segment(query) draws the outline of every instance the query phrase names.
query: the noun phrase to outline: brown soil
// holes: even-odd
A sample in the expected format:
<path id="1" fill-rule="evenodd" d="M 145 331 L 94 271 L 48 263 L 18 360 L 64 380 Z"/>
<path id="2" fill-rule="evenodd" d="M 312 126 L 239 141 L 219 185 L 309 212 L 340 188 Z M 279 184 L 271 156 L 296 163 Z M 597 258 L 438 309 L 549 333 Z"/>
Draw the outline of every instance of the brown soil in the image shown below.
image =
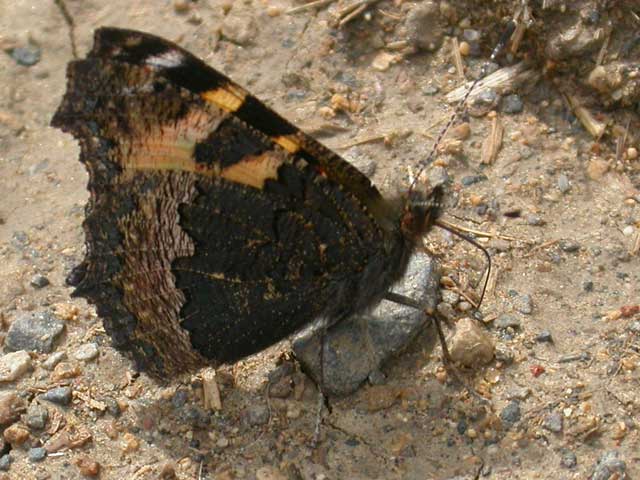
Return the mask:
<path id="1" fill-rule="evenodd" d="M 452 180 L 445 217 L 463 226 L 492 234 L 483 244 L 491 251 L 495 275 L 480 311 L 497 346 L 498 360 L 462 374 L 490 403 L 483 406 L 443 372 L 439 347 L 433 349 L 433 332 L 428 331 L 385 369 L 386 382 L 333 402 L 318 450 L 309 449 L 316 408 L 314 387 L 297 372 L 286 378 L 295 386 L 280 385 L 283 398 L 265 399 L 265 380 L 283 346 L 220 371 L 223 409 L 212 414 L 202 409 L 200 380 L 185 378 L 160 387 L 144 375 L 133 375 L 131 363 L 114 351 L 90 305 L 72 298 L 63 279 L 83 255 L 82 221 L 87 179 L 74 139 L 47 126 L 65 88 L 65 65 L 71 58 L 68 30 L 54 2 L 20 0 L 0 2 L 0 45 L 6 52 L 15 46 L 37 45 L 43 57 L 32 67 L 19 66 L 9 54 L 0 55 L 0 313 L 4 330 L 21 311 L 55 310 L 67 325 L 55 351 L 68 352 L 67 364 L 77 364 L 79 375 L 60 380 L 40 366 L 49 354 L 33 355 L 33 371 L 0 387 L 32 401 L 36 394 L 59 384 L 70 384 L 75 392 L 72 405 L 64 408 L 44 402 L 50 412 L 46 431 L 31 431 L 25 444 L 11 446 L 12 464 L 2 479 L 76 479 L 92 460 L 100 464 L 101 479 L 283 479 L 402 479 L 491 478 L 495 479 L 588 478 L 603 453 L 616 450 L 630 478 L 640 478 L 640 327 L 638 310 L 621 307 L 640 304 L 638 245 L 640 241 L 640 165 L 633 153 L 638 98 L 619 105 L 587 88 L 583 80 L 594 66 L 599 47 L 575 57 L 548 59 L 550 36 L 569 27 L 578 14 L 550 9 L 544 28 L 533 29 L 522 43 L 538 76 L 518 92 L 525 103 L 522 113 L 496 115 L 504 129 L 503 143 L 492 163 L 480 166 L 482 146 L 491 131 L 493 113 L 466 117 L 470 130 L 458 143 L 444 140 L 449 149 L 438 158 Z M 361 17 L 340 30 L 330 22 L 338 6 L 286 15 L 290 1 L 266 1 L 84 2 L 69 0 L 81 56 L 90 47 L 93 29 L 103 24 L 143 30 L 172 39 L 227 74 L 366 172 L 384 193 L 406 187 L 408 169 L 425 156 L 452 111 L 443 96 L 460 84 L 447 41 L 433 52 L 406 53 L 406 43 L 393 50 L 390 40 L 412 40 L 402 24 L 413 4 L 399 0 L 377 3 L 369 21 Z M 428 241 L 452 283 L 472 295 L 484 267 L 481 253 L 445 232 L 435 230 Z M 486 57 L 502 29 L 491 9 L 495 2 L 481 2 L 485 11 L 454 1 L 449 5 L 459 27 L 471 11 L 470 27 L 483 32 L 480 58 L 462 57 L 473 75 Z M 28 461 L 28 447 L 41 445 L 56 429 L 53 422 L 90 431 L 90 443 L 53 454 L 38 463 Z M 575 95 L 598 119 L 612 121 L 601 139 L 595 139 L 571 113 L 562 94 Z M 633 16 L 610 12 L 614 33 L 608 55 L 635 35 Z M 99 359 L 85 363 L 74 359 L 73 352 L 87 341 L 99 344 Z M 521 410 L 520 419 L 510 426 L 504 409 L 515 399 Z M 499 329 L 494 326 L 502 314 L 512 314 L 518 326 Z M 45 275 L 52 284 L 36 290 L 29 281 L 36 272 Z M 483 174 L 487 180 L 463 186 L 462 178 Z M 523 294 L 532 297 L 532 312 L 523 314 Z M 106 407 L 108 398 L 118 401 L 122 415 Z M 507 14 L 519 2 L 498 2 Z M 616 151 L 627 125 L 631 125 L 624 145 Z M 584 13 L 588 2 L 568 2 Z M 546 329 L 553 342 L 535 340 Z M 462 32 L 445 25 L 441 33 Z M 268 422 L 257 419 L 267 407 Z M 568 468 L 572 453 L 578 464 Z"/>

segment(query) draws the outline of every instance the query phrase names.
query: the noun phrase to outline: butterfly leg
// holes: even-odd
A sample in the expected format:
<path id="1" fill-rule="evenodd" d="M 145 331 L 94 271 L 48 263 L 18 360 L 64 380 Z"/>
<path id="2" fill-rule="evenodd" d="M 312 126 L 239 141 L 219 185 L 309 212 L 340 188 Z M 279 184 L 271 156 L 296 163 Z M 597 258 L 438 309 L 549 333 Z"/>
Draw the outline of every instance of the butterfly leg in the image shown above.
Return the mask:
<path id="1" fill-rule="evenodd" d="M 451 358 L 443 331 L 441 325 L 441 320 L 435 310 L 424 306 L 415 300 L 409 297 L 389 291 L 385 294 L 384 299 L 402 305 L 421 310 L 431 317 L 433 323 L 437 330 L 443 354 L 443 363 L 453 378 L 468 391 L 473 396 L 483 403 L 487 403 L 487 400 L 478 393 L 463 380 Z"/>

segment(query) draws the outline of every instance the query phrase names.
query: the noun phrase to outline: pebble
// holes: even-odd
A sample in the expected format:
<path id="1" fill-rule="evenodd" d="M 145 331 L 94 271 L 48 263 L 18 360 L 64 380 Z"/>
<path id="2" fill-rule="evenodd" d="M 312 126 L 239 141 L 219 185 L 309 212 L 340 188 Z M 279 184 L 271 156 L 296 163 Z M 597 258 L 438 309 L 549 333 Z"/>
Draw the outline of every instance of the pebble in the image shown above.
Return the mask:
<path id="1" fill-rule="evenodd" d="M 0 393 L 0 426 L 8 425 L 18 419 L 20 415 L 26 408 L 24 400 L 17 395 L 15 391 L 5 391 Z"/>
<path id="2" fill-rule="evenodd" d="M 545 343 L 549 343 L 553 342 L 553 339 L 551 334 L 552 333 L 547 330 L 542 330 L 534 339 L 538 342 Z"/>
<path id="3" fill-rule="evenodd" d="M 559 245 L 562 250 L 567 253 L 572 253 L 576 252 L 580 250 L 580 244 L 577 242 L 569 240 L 563 240 L 559 242 Z"/>
<path id="4" fill-rule="evenodd" d="M 42 461 L 47 456 L 47 452 L 45 448 L 39 447 L 35 447 L 37 448 L 33 448 L 29 449 L 28 453 L 28 457 L 30 462 L 35 463 Z"/>
<path id="5" fill-rule="evenodd" d="M 501 112 L 508 114 L 514 114 L 522 112 L 524 106 L 522 101 L 518 94 L 512 94 L 506 96 L 502 99 L 501 106 Z"/>
<path id="6" fill-rule="evenodd" d="M 623 235 L 628 236 L 632 236 L 635 231 L 635 229 L 633 225 L 628 225 L 624 227 L 622 231 Z"/>
<path id="7" fill-rule="evenodd" d="M 582 285 L 583 291 L 587 292 L 591 292 L 593 291 L 594 285 L 593 281 L 589 280 L 585 280 Z"/>
<path id="8" fill-rule="evenodd" d="M 456 318 L 456 314 L 452 306 L 448 303 L 444 302 L 441 302 L 437 305 L 436 309 L 440 315 L 449 320 L 452 320 Z"/>
<path id="9" fill-rule="evenodd" d="M 71 387 L 56 387 L 49 390 L 43 394 L 41 398 L 43 399 L 59 405 L 70 405 L 72 397 L 72 392 Z"/>
<path id="10" fill-rule="evenodd" d="M 479 326 L 477 321 L 469 318 L 461 318 L 456 325 L 456 330 L 451 340 L 450 351 L 450 355 L 453 360 L 467 367 L 476 367 L 481 364 L 485 364 L 491 361 L 494 356 L 494 346 L 492 338 Z"/>
<path id="11" fill-rule="evenodd" d="M 535 226 L 541 226 L 545 224 L 545 222 L 542 218 L 537 215 L 533 214 L 527 214 L 525 217 L 525 221 L 526 221 L 528 225 Z"/>
<path id="12" fill-rule="evenodd" d="M 252 15 L 228 15 L 223 22 L 221 28 L 221 33 L 225 38 L 238 45 L 248 45 L 257 35 L 257 25 Z"/>
<path id="13" fill-rule="evenodd" d="M 2 455 L 0 458 L 0 471 L 8 471 L 13 460 L 9 453 Z"/>
<path id="14" fill-rule="evenodd" d="M 442 42 L 445 31 L 441 26 L 440 9 L 438 2 L 430 1 L 426 1 L 414 6 L 407 14 L 405 24 L 407 35 L 407 39 L 412 46 L 419 50 L 433 51 L 437 49 Z"/>
<path id="15" fill-rule="evenodd" d="M 544 428 L 552 432 L 557 433 L 562 432 L 563 428 L 563 420 L 562 415 L 558 412 L 550 412 L 545 418 L 543 424 Z"/>
<path id="16" fill-rule="evenodd" d="M 451 305 L 455 305 L 459 300 L 461 296 L 457 293 L 451 290 L 446 289 L 441 292 L 441 297 L 443 302 L 445 302 Z"/>
<path id="17" fill-rule="evenodd" d="M 49 285 L 50 283 L 49 279 L 46 277 L 40 274 L 36 274 L 31 278 L 30 283 L 34 288 L 38 289 L 43 288 Z"/>
<path id="18" fill-rule="evenodd" d="M 29 428 L 37 430 L 41 430 L 45 428 L 48 417 L 49 416 L 47 408 L 34 402 L 28 407 L 24 421 Z"/>
<path id="19" fill-rule="evenodd" d="M 13 322 L 9 328 L 5 341 L 5 348 L 10 351 L 26 350 L 27 351 L 36 351 L 40 353 L 48 353 L 52 351 L 54 347 L 54 343 L 64 330 L 64 323 L 55 317 L 51 312 L 45 311 L 33 313 L 31 312 L 20 314 Z"/>
<path id="20" fill-rule="evenodd" d="M 558 188 L 562 194 L 566 193 L 570 190 L 571 186 L 568 178 L 565 174 L 561 174 L 558 176 L 557 183 Z"/>
<path id="21" fill-rule="evenodd" d="M 17 47 L 11 50 L 11 57 L 20 65 L 29 67 L 35 65 L 40 61 L 41 57 L 41 50 L 38 46 L 34 45 L 30 45 L 23 47 Z"/>
<path id="22" fill-rule="evenodd" d="M 619 459 L 619 455 L 617 451 L 607 451 L 598 460 L 594 468 L 594 471 L 591 477 L 591 480 L 604 480 L 625 478 L 626 464 L 624 461 Z"/>
<path id="23" fill-rule="evenodd" d="M 183 389 L 178 389 L 171 398 L 171 402 L 172 406 L 176 409 L 181 409 L 187 403 L 189 396 L 188 390 Z"/>
<path id="24" fill-rule="evenodd" d="M 495 357 L 497 361 L 501 362 L 505 365 L 509 365 L 512 364 L 515 358 L 513 352 L 504 344 L 498 343 L 495 348 Z"/>
<path id="25" fill-rule="evenodd" d="M 500 414 L 500 418 L 507 429 L 514 425 L 514 424 L 520 420 L 521 416 L 520 404 L 517 400 L 513 400 L 504 408 Z"/>
<path id="26" fill-rule="evenodd" d="M 507 399 L 512 400 L 525 400 L 531 393 L 531 389 L 527 387 L 518 387 L 511 390 L 511 391 L 507 393 Z"/>
<path id="27" fill-rule="evenodd" d="M 265 425 L 269 420 L 269 410 L 267 406 L 263 404 L 254 404 L 247 408 L 245 412 L 245 416 L 246 420 L 249 425 L 254 426 Z"/>
<path id="28" fill-rule="evenodd" d="M 94 460 L 87 456 L 81 456 L 76 460 L 76 464 L 82 476 L 95 477 L 99 475 L 100 471 L 100 464 Z"/>
<path id="29" fill-rule="evenodd" d="M 20 350 L 18 351 L 6 354 L 0 358 L 0 382 L 11 382 L 16 380 L 19 378 L 31 368 L 32 364 L 30 355 L 25 350 Z"/>
<path id="30" fill-rule="evenodd" d="M 629 147 L 627 150 L 627 158 L 630 160 L 634 160 L 638 158 L 638 150 L 634 147 Z"/>
<path id="31" fill-rule="evenodd" d="M 86 343 L 77 348 L 73 356 L 78 360 L 83 361 L 90 361 L 94 359 L 98 356 L 98 347 L 96 343 Z"/>
<path id="32" fill-rule="evenodd" d="M 576 454 L 569 450 L 564 450 L 562 453 L 561 460 L 560 462 L 563 467 L 571 469 L 577 466 L 577 459 Z"/>
<path id="33" fill-rule="evenodd" d="M 526 294 L 515 297 L 512 302 L 515 309 L 519 312 L 523 314 L 528 315 L 532 313 L 533 309 L 533 303 L 531 295 Z"/>
<path id="34" fill-rule="evenodd" d="M 629 325 L 628 329 L 632 332 L 636 334 L 640 334 L 640 320 L 636 320 Z"/>
<path id="35" fill-rule="evenodd" d="M 470 186 L 477 183 L 488 180 L 486 179 L 488 178 L 484 175 L 480 174 L 478 175 L 474 175 L 466 176 L 461 179 L 461 184 L 464 186 Z"/>
<path id="36" fill-rule="evenodd" d="M 520 319 L 516 316 L 511 314 L 500 314 L 494 322 L 494 327 L 501 329 L 505 329 L 510 327 L 516 329 L 521 329 L 521 323 Z"/>

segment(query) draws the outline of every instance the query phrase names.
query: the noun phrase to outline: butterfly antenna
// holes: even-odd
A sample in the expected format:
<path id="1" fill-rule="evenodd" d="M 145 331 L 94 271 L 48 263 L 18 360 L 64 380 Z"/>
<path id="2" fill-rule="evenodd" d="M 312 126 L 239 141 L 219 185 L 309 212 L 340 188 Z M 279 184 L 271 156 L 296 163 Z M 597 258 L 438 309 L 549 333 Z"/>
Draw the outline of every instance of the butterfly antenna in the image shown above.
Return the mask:
<path id="1" fill-rule="evenodd" d="M 409 190 L 413 190 L 417 181 L 421 174 L 432 162 L 440 143 L 459 115 L 464 110 L 467 101 L 472 92 L 478 84 L 487 74 L 490 64 L 494 62 L 508 43 L 516 28 L 517 24 L 515 20 L 511 18 L 508 22 L 499 40 L 493 50 L 489 60 L 484 63 L 481 68 L 480 74 L 472 83 L 462 99 L 459 101 L 447 123 L 441 130 L 432 147 L 426 159 L 420 162 L 420 167 L 417 174 L 414 177 Z"/>
<path id="2" fill-rule="evenodd" d="M 487 261 L 486 276 L 478 303 L 476 309 L 480 307 L 484 298 L 486 291 L 491 272 L 492 263 L 490 254 L 489 254 L 488 250 L 471 237 L 461 232 L 448 223 L 436 219 L 434 223 L 436 225 L 466 241 L 483 252 Z"/>

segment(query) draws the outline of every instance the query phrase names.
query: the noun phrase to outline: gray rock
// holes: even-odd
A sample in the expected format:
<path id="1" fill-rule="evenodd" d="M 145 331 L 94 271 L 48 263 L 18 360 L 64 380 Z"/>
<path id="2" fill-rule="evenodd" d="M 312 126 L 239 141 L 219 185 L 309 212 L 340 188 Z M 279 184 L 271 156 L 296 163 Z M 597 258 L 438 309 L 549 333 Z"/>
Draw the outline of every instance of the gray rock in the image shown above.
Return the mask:
<path id="1" fill-rule="evenodd" d="M 504 408 L 500 414 L 500 418 L 507 429 L 514 425 L 514 424 L 520 420 L 521 416 L 520 404 L 517 400 L 513 400 Z"/>
<path id="2" fill-rule="evenodd" d="M 565 174 L 561 174 L 558 176 L 557 183 L 558 189 L 559 189 L 561 193 L 566 193 L 570 190 L 571 186 L 568 178 Z"/>
<path id="3" fill-rule="evenodd" d="M 42 361 L 42 367 L 48 370 L 53 370 L 57 364 L 61 361 L 66 358 L 66 353 L 61 351 L 62 352 L 55 352 L 49 355 L 46 360 Z"/>
<path id="4" fill-rule="evenodd" d="M 33 287 L 38 289 L 43 288 L 50 284 L 49 279 L 46 277 L 40 274 L 36 274 L 31 278 L 30 283 Z"/>
<path id="5" fill-rule="evenodd" d="M 576 252 L 580 250 L 580 245 L 578 242 L 570 240 L 561 240 L 559 243 L 560 248 L 565 252 L 568 253 L 572 253 Z"/>
<path id="6" fill-rule="evenodd" d="M 2 455 L 0 458 L 0 471 L 8 471 L 13 460 L 9 453 Z"/>
<path id="7" fill-rule="evenodd" d="M 628 328 L 629 330 L 630 331 L 636 334 L 640 334 L 640 320 L 636 320 L 630 324 Z"/>
<path id="8" fill-rule="evenodd" d="M 321 371 L 320 364 L 320 340 L 317 329 L 306 329 L 293 340 L 293 351 L 307 373 L 318 383 L 322 370 L 325 393 L 335 395 L 344 395 L 354 392 L 369 376 L 371 372 L 379 369 L 392 356 L 401 351 L 423 330 L 429 319 L 423 312 L 406 306 L 383 300 L 371 313 L 354 316 L 328 329 L 324 344 L 324 363 Z M 439 275 L 434 261 L 425 253 L 416 253 L 410 261 L 405 275 L 391 290 L 397 293 L 411 297 L 421 304 L 434 309 L 439 299 Z"/>
<path id="9" fill-rule="evenodd" d="M 544 428 L 552 432 L 557 433 L 562 432 L 563 426 L 563 420 L 562 415 L 558 412 L 550 412 L 545 418 L 543 424 Z"/>
<path id="10" fill-rule="evenodd" d="M 516 387 L 507 393 L 507 399 L 512 400 L 519 400 L 521 401 L 526 399 L 531 393 L 531 389 L 527 387 Z"/>
<path id="11" fill-rule="evenodd" d="M 269 420 L 269 416 L 270 416 L 268 407 L 262 403 L 252 405 L 246 409 L 245 413 L 245 417 L 248 424 L 252 426 L 256 426 L 265 425 Z"/>
<path id="12" fill-rule="evenodd" d="M 494 322 L 494 327 L 501 329 L 505 329 L 510 327 L 516 329 L 520 329 L 521 325 L 521 321 L 517 316 L 510 314 L 500 314 Z"/>
<path id="13" fill-rule="evenodd" d="M 533 309 L 533 301 L 531 295 L 526 294 L 515 297 L 512 301 L 514 308 L 519 312 L 523 314 L 528 315 L 532 313 Z"/>
<path id="14" fill-rule="evenodd" d="M 495 356 L 496 360 L 501 362 L 506 365 L 510 365 L 515 359 L 514 355 L 511 349 L 502 343 L 497 343 L 495 349 Z"/>
<path id="15" fill-rule="evenodd" d="M 524 106 L 522 101 L 518 94 L 512 94 L 504 97 L 501 103 L 501 108 L 502 112 L 509 114 L 513 114 L 522 112 Z"/>
<path id="16" fill-rule="evenodd" d="M 96 343 L 86 343 L 77 348 L 74 353 L 74 357 L 78 360 L 83 361 L 90 361 L 94 359 L 98 356 L 98 347 Z"/>
<path id="17" fill-rule="evenodd" d="M 40 447 L 35 447 L 37 448 L 33 448 L 29 449 L 28 454 L 29 461 L 33 463 L 36 463 L 41 461 L 44 460 L 47 455 L 47 451 L 44 448 Z"/>
<path id="18" fill-rule="evenodd" d="M 64 323 L 58 319 L 50 312 L 46 311 L 33 313 L 31 312 L 21 314 L 14 320 L 9 329 L 5 341 L 5 350 L 12 351 L 24 350 L 29 351 L 36 351 L 40 353 L 48 353 L 53 350 L 55 341 L 63 331 L 64 327 Z"/>
<path id="19" fill-rule="evenodd" d="M 545 222 L 542 218 L 537 215 L 533 214 L 528 214 L 524 217 L 528 225 L 535 226 L 541 226 L 545 224 Z"/>
<path id="20" fill-rule="evenodd" d="M 460 299 L 460 295 L 454 291 L 445 289 L 441 292 L 442 300 L 442 301 L 447 303 L 451 305 L 455 305 L 459 300 Z"/>
<path id="21" fill-rule="evenodd" d="M 11 50 L 11 57 L 20 65 L 29 67 L 35 65 L 40 61 L 41 55 L 41 50 L 38 46 L 34 45 L 29 45 L 22 47 L 17 47 Z"/>
<path id="22" fill-rule="evenodd" d="M 32 367 L 31 358 L 27 352 L 23 350 L 6 354 L 0 358 L 0 382 L 11 382 L 16 380 L 29 370 Z"/>
<path id="23" fill-rule="evenodd" d="M 45 428 L 48 417 L 48 412 L 47 408 L 37 403 L 33 402 L 27 410 L 25 418 L 25 423 L 29 428 L 37 430 L 41 430 Z"/>
<path id="24" fill-rule="evenodd" d="M 405 24 L 407 35 L 407 39 L 412 46 L 419 50 L 433 51 L 437 49 L 442 42 L 445 31 L 442 27 L 439 6 L 437 2 L 427 1 L 415 5 L 407 14 Z"/>
<path id="25" fill-rule="evenodd" d="M 615 477 L 616 479 L 626 478 L 626 463 L 622 460 L 619 459 L 619 455 L 617 451 L 607 451 L 598 460 L 594 468 L 591 480 L 608 480 L 613 477 L 615 473 L 620 474 Z"/>
<path id="26" fill-rule="evenodd" d="M 569 450 L 564 450 L 561 455 L 561 460 L 560 462 L 563 467 L 571 469 L 571 468 L 575 468 L 577 465 L 577 459 L 576 454 Z"/>
<path id="27" fill-rule="evenodd" d="M 553 342 L 553 339 L 551 334 L 552 333 L 547 330 L 542 330 L 534 339 L 538 342 L 545 343 L 549 343 Z"/>
<path id="28" fill-rule="evenodd" d="M 70 387 L 56 387 L 49 390 L 43 394 L 41 398 L 56 404 L 63 405 L 69 405 L 71 401 L 72 397 L 72 391 Z"/>

